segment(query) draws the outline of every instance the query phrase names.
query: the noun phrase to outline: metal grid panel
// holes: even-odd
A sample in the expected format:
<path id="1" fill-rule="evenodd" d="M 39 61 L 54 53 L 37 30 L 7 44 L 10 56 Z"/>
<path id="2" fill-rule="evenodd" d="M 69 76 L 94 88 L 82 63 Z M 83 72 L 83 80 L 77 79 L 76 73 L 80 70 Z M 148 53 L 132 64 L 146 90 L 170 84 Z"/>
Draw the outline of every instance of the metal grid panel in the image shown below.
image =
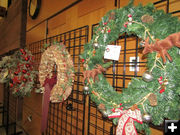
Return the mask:
<path id="1" fill-rule="evenodd" d="M 16 132 L 16 115 L 17 111 L 16 109 L 17 105 L 16 104 L 17 98 L 12 95 L 12 91 L 10 91 L 10 90 L 7 83 L 5 84 L 4 85 L 4 90 L 3 94 L 4 92 L 3 99 L 3 118 L 2 123 L 5 128 L 6 132 L 7 135 L 11 134 L 15 134 Z M 13 54 L 17 49 L 16 49 L 9 51 L 9 52 L 2 55 L 0 57 L 8 56 Z"/>
<path id="2" fill-rule="evenodd" d="M 75 71 L 75 75 L 76 73 L 74 84 L 72 90 L 72 92 L 68 99 L 62 103 L 58 104 L 50 104 L 49 108 L 48 123 L 48 127 L 46 133 L 48 135 L 79 135 L 84 134 L 85 118 L 85 97 L 83 93 L 83 81 L 82 83 L 83 78 L 82 74 L 83 70 L 82 65 L 80 65 L 80 60 L 79 56 L 83 50 L 83 48 L 84 44 L 88 41 L 88 37 L 89 27 L 85 26 L 80 28 L 63 33 L 37 42 L 29 45 L 28 46 L 29 49 L 35 57 L 36 63 L 36 69 L 38 69 L 42 53 L 41 54 L 41 49 L 43 49 L 45 43 L 50 44 L 51 44 L 55 41 L 62 42 L 66 45 L 66 48 L 69 52 L 72 58 L 74 65 Z"/>
<path id="3" fill-rule="evenodd" d="M 139 41 L 138 37 L 137 37 L 133 35 L 129 36 L 124 34 L 125 35 L 120 36 L 114 43 L 111 44 L 120 45 L 121 47 L 121 52 L 119 61 L 113 61 L 113 63 L 112 68 L 108 69 L 105 73 L 104 75 L 112 86 L 116 89 L 117 92 L 121 92 L 123 88 L 126 88 L 132 77 L 141 77 L 142 73 L 145 71 L 146 63 L 147 60 L 142 57 L 142 52 L 141 54 L 142 48 L 138 48 Z M 99 111 L 98 111 L 97 107 L 94 102 L 93 103 L 89 97 L 89 101 L 88 128 L 88 135 L 115 135 L 115 127 L 112 122 L 106 118 L 105 119 Z M 154 3 L 154 5 L 158 8 L 164 9 L 168 14 L 169 12 L 170 4 L 169 0 L 161 0 Z M 175 11 L 170 13 L 176 15 L 174 16 L 179 16 L 180 10 Z M 162 127 L 155 127 L 154 125 L 150 125 L 154 128 L 158 129 L 163 130 Z M 93 33 L 93 29 L 99 24 L 96 24 L 92 25 L 92 35 Z M 131 58 L 134 57 L 134 61 L 130 61 L 130 57 Z M 142 134 L 144 133 L 139 133 Z"/>

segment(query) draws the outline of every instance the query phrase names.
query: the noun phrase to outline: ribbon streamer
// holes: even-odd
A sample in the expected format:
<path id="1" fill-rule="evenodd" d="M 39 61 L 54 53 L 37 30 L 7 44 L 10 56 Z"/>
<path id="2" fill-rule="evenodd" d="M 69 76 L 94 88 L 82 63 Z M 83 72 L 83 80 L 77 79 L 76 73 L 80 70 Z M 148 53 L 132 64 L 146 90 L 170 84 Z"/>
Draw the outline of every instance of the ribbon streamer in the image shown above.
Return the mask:
<path id="1" fill-rule="evenodd" d="M 41 127 L 41 133 L 44 133 L 47 127 L 47 121 L 48 113 L 50 98 L 50 93 L 54 85 L 56 84 L 57 80 L 57 76 L 55 75 L 53 75 L 51 79 L 47 78 L 46 79 L 44 82 L 44 85 L 42 85 L 46 88 L 45 89 L 43 97 L 43 103 L 42 107 L 43 106 L 42 110 L 42 114 Z"/>
<path id="2" fill-rule="evenodd" d="M 117 127 L 116 131 L 116 135 L 137 135 L 137 133 L 136 129 L 134 125 L 134 120 L 141 124 L 142 124 L 142 120 L 141 113 L 139 109 L 137 109 L 133 111 L 131 109 L 127 110 L 124 110 L 124 111 L 121 109 L 117 109 L 114 111 L 116 112 L 108 116 L 110 118 L 119 118 L 118 126 Z"/>

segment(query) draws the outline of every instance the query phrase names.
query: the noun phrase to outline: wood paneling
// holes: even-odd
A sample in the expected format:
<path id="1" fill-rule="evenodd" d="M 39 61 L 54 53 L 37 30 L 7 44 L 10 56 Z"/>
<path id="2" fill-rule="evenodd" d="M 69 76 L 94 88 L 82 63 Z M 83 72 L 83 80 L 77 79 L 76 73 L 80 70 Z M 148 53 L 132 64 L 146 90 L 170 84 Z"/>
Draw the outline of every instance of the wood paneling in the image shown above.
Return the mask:
<path id="1" fill-rule="evenodd" d="M 99 1 L 95 0 L 84 0 L 86 1 L 82 1 L 79 5 L 78 12 L 78 16 L 80 17 L 87 14 L 91 12 L 93 12 L 99 9 L 104 7 L 105 5 L 105 1 L 103 0 L 97 0 Z"/>

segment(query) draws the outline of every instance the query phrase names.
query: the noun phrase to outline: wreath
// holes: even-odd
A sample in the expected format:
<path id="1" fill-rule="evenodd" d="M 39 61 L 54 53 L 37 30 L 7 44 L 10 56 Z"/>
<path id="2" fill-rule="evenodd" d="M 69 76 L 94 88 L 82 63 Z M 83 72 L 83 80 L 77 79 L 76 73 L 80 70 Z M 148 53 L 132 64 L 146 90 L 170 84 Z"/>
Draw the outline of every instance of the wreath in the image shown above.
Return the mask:
<path id="1" fill-rule="evenodd" d="M 109 11 L 102 19 L 102 20 L 96 28 L 92 40 L 84 46 L 84 52 L 80 55 L 84 68 L 84 92 L 89 92 L 92 100 L 96 103 L 98 108 L 102 113 L 105 116 L 113 120 L 114 124 L 118 124 L 116 132 L 118 134 L 125 134 L 132 133 L 137 134 L 136 129 L 139 131 L 144 131 L 148 134 L 150 134 L 149 121 L 155 125 L 159 125 L 164 122 L 164 118 L 178 120 L 180 115 L 180 75 L 180 56 L 179 52 L 180 42 L 180 22 L 177 17 L 173 17 L 171 14 L 167 14 L 162 10 L 157 10 L 152 3 L 142 6 L 140 3 L 137 7 L 133 6 L 133 0 L 131 0 L 129 4 L 122 8 Z M 125 33 L 128 35 L 137 35 L 141 41 L 140 44 L 140 48 L 144 47 L 143 54 L 147 54 L 147 70 L 141 78 L 132 78 L 131 82 L 128 85 L 128 87 L 123 89 L 122 93 L 118 93 L 108 82 L 102 74 L 111 63 L 106 63 L 103 58 L 106 46 L 117 39 L 121 35 Z M 135 125 L 135 129 L 133 125 Z"/>
<path id="2" fill-rule="evenodd" d="M 31 52 L 26 49 L 20 49 L 13 54 L 12 55 L 3 57 L 1 62 L 0 63 L 1 73 L 0 71 L 1 77 L 1 83 L 5 83 L 5 82 L 9 84 L 11 90 L 13 95 L 22 97 L 27 96 L 28 96 L 34 87 L 34 83 L 37 75 L 37 71 L 34 70 L 34 57 L 31 53 Z"/>
<path id="3" fill-rule="evenodd" d="M 44 51 L 42 55 L 40 64 L 39 69 L 39 80 L 42 87 L 44 85 L 46 78 L 52 78 L 53 74 L 52 70 L 53 71 L 57 71 L 57 82 L 52 89 L 50 98 L 51 102 L 61 102 L 67 99 L 70 94 L 71 94 L 73 82 L 74 82 L 74 69 L 73 62 L 70 55 L 63 44 L 61 43 L 54 43 L 53 45 L 49 47 Z"/>

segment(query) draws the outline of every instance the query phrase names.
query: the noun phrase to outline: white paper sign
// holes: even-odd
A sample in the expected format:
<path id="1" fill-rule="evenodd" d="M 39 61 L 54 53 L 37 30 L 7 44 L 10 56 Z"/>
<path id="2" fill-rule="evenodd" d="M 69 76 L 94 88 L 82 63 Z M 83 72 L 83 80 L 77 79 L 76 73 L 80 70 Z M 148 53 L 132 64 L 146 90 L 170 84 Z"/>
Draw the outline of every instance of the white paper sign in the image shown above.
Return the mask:
<path id="1" fill-rule="evenodd" d="M 119 59 L 120 54 L 121 46 L 113 45 L 107 45 L 104 55 L 104 59 L 109 59 L 118 61 Z"/>

